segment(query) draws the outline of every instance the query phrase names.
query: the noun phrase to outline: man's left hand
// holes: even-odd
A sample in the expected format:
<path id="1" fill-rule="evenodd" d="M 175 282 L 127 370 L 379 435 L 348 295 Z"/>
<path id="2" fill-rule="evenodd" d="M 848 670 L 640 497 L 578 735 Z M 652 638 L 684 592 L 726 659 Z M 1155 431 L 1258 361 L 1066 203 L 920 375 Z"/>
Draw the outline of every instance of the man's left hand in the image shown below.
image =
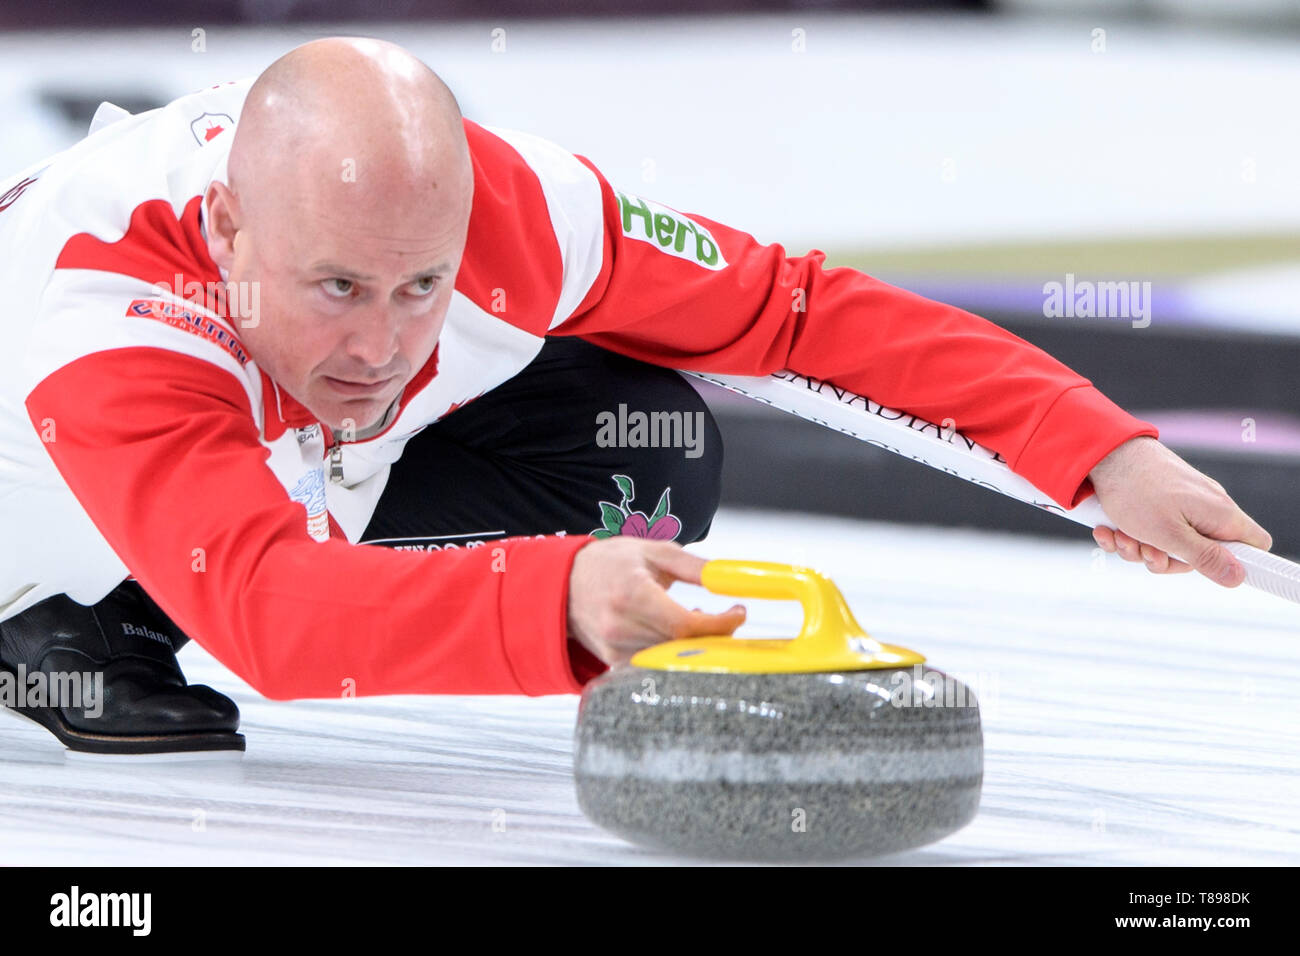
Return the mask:
<path id="1" fill-rule="evenodd" d="M 1220 585 L 1235 588 L 1246 578 L 1243 566 L 1220 542 L 1241 541 L 1268 551 L 1272 544 L 1271 535 L 1239 508 L 1218 482 L 1196 470 L 1153 437 L 1136 437 L 1119 446 L 1088 473 L 1099 502 L 1119 530 L 1098 526 L 1093 537 L 1104 552 L 1120 554 L 1125 560 L 1144 563 L 1152 573 L 1179 573 L 1195 569 Z"/>

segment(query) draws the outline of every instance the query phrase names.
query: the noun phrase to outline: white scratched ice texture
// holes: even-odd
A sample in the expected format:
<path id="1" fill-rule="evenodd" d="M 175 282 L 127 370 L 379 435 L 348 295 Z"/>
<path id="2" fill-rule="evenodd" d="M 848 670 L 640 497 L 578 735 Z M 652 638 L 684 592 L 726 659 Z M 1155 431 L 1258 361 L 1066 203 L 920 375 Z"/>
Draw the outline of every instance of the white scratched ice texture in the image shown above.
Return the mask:
<path id="1" fill-rule="evenodd" d="M 913 647 L 978 689 L 985 723 L 986 766 L 981 811 L 970 826 L 938 844 L 882 860 L 896 864 L 1263 865 L 1300 863 L 1300 664 L 1300 608 L 1246 588 L 1227 591 L 1193 575 L 1158 577 L 1095 551 L 1085 529 L 1077 543 L 728 509 L 696 551 L 707 556 L 790 561 L 817 567 L 835 577 L 865 628 L 880 639 Z M 286 703 L 261 700 L 193 644 L 181 654 L 187 675 L 234 695 L 243 712 L 249 752 L 233 764 L 89 763 L 68 758 L 46 731 L 12 716 L 0 721 L 0 864 L 531 864 L 672 865 L 684 861 L 632 846 L 588 823 L 576 805 L 570 770 L 577 698 L 374 698 Z M 789 634 L 799 621 L 795 605 L 751 601 L 750 633 Z M 717 608 L 730 599 L 679 587 L 680 600 Z"/>

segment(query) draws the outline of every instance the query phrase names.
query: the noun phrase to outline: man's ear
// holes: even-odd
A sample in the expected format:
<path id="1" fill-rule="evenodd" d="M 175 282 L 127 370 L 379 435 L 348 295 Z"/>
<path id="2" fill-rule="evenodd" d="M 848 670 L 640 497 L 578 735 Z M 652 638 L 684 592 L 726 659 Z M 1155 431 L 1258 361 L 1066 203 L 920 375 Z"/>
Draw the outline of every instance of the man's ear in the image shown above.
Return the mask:
<path id="1" fill-rule="evenodd" d="M 216 264 L 226 275 L 233 267 L 235 252 L 235 242 L 239 231 L 240 215 L 238 200 L 226 184 L 213 180 L 204 199 L 207 210 L 206 221 L 209 253 Z"/>

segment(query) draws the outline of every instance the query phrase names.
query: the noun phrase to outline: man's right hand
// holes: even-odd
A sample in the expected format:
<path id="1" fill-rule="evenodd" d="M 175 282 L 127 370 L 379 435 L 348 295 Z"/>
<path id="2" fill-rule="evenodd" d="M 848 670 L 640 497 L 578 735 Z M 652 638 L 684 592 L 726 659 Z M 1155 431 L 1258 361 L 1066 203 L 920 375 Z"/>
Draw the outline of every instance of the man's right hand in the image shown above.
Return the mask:
<path id="1" fill-rule="evenodd" d="M 688 553 L 675 543 L 625 537 L 614 537 L 593 542 L 576 553 L 569 580 L 568 615 L 569 635 L 602 661 L 614 667 L 628 661 L 639 650 L 668 640 L 707 635 L 730 635 L 745 621 L 745 608 L 738 604 L 718 615 L 684 608 L 668 596 L 667 588 L 674 580 L 698 585 L 705 559 Z"/>

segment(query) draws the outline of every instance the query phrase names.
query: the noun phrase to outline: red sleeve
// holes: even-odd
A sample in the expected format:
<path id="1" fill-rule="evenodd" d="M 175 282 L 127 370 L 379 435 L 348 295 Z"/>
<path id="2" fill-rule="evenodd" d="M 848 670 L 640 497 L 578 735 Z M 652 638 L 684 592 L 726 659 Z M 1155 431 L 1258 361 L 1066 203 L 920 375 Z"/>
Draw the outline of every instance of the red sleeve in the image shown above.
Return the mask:
<path id="1" fill-rule="evenodd" d="M 850 268 L 824 269 L 824 252 L 790 258 L 779 244 L 763 245 L 750 235 L 704 217 L 675 213 L 618 193 L 588 161 L 580 157 L 600 182 L 604 214 L 602 269 L 585 299 L 556 333 L 573 334 L 640 360 L 671 367 L 745 375 L 764 375 L 784 369 L 821 379 L 938 424 L 950 418 L 961 433 L 1001 454 L 1010 467 L 1063 506 L 1072 507 L 1093 492 L 1086 474 L 1115 447 L 1138 435 L 1159 436 L 1155 427 L 1122 411 L 1080 375 L 1031 344 L 981 317 L 898 289 Z M 707 230 L 707 239 L 681 223 L 684 219 Z M 713 245 L 725 266 L 706 262 Z"/>
<path id="2" fill-rule="evenodd" d="M 474 549 L 419 553 L 309 538 L 303 506 L 291 500 L 269 469 L 244 390 L 233 376 L 201 361 L 150 347 L 96 353 L 61 368 L 32 391 L 26 406 L 33 421 L 55 420 L 57 440 L 45 445 L 68 486 L 128 569 L 186 633 L 262 694 L 270 698 L 337 697 L 350 687 L 356 695 L 449 693 L 538 695 L 582 690 L 574 669 L 586 679 L 602 668 L 587 657 L 570 657 L 566 626 L 568 577 L 574 555 L 590 538 L 506 539 Z"/>

